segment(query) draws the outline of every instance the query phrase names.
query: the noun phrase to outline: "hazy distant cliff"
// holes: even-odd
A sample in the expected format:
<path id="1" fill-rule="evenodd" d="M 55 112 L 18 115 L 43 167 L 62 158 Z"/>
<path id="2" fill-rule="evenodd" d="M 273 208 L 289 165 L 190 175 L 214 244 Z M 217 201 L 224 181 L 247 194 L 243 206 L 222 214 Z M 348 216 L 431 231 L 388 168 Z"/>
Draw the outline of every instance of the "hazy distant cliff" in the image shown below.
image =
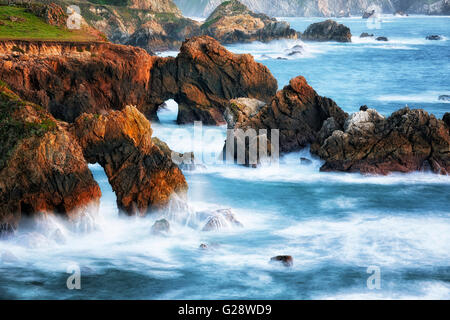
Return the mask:
<path id="1" fill-rule="evenodd" d="M 443 0 L 439 1 L 433 0 L 242 0 L 242 2 L 255 12 L 259 12 L 274 16 L 335 16 L 351 14 L 352 15 L 359 15 L 366 9 L 372 5 L 377 5 L 386 13 L 392 13 L 398 10 L 405 11 L 412 13 L 433 14 L 445 14 L 448 10 L 448 0 Z M 184 15 L 191 16 L 208 16 L 223 0 L 173 0 L 182 11 Z"/>

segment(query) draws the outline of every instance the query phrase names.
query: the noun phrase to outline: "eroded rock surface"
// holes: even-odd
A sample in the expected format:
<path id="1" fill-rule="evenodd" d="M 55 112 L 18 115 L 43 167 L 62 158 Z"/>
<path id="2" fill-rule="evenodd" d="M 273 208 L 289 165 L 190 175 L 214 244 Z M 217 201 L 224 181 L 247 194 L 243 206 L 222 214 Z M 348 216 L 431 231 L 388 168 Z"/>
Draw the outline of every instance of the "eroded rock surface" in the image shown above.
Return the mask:
<path id="1" fill-rule="evenodd" d="M 254 61 L 253 56 L 246 54 L 238 55 L 228 51 L 217 41 L 208 36 L 191 38 L 184 43 L 177 58 L 159 59 L 152 72 L 151 98 L 154 106 L 158 106 L 172 98 L 178 103 L 179 110 L 177 122 L 181 124 L 201 121 L 205 124 L 221 124 L 225 123 L 223 115 L 226 107 L 231 99 L 242 97 L 253 98 L 268 102 L 275 93 L 277 88 L 277 82 L 266 66 Z"/>
<path id="2" fill-rule="evenodd" d="M 18 225 L 22 216 L 31 217 L 39 216 L 49 213 L 56 213 L 69 219 L 73 219 L 90 210 L 94 211 L 98 205 L 101 192 L 91 173 L 83 156 L 82 150 L 71 133 L 67 131 L 64 124 L 57 121 L 42 107 L 25 101 L 4 86 L 0 85 L 0 183 L 0 234 L 11 233 Z"/>
<path id="3" fill-rule="evenodd" d="M 117 197 L 117 203 L 119 208 L 129 215 L 145 215 L 149 212 L 166 207 L 174 193 L 184 198 L 187 190 L 187 183 L 179 168 L 172 161 L 170 155 L 165 152 L 152 142 L 152 131 L 149 120 L 134 107 L 128 106 L 121 111 L 111 111 L 105 115 L 84 114 L 77 119 L 73 126 L 73 130 L 82 148 L 86 159 L 91 163 L 98 163 L 102 166 Z"/>
<path id="4" fill-rule="evenodd" d="M 178 123 L 189 123 L 195 121 L 202 121 L 206 124 L 224 124 L 223 112 L 230 99 L 242 97 L 254 98 L 268 102 L 277 90 L 277 82 L 266 66 L 254 61 L 251 55 L 240 55 L 229 52 L 215 40 L 207 36 L 193 38 L 185 41 L 177 58 L 163 58 L 151 56 L 141 49 L 132 47 L 102 43 L 80 43 L 21 41 L 0 41 L 0 78 L 26 99 L 44 106 L 57 118 L 65 121 L 72 122 L 83 113 L 100 114 L 112 109 L 119 110 L 128 105 L 134 105 L 149 118 L 155 118 L 159 106 L 169 99 L 175 99 L 179 105 Z M 14 47 L 19 47 L 24 53 L 14 52 Z"/>
<path id="5" fill-rule="evenodd" d="M 449 126 L 442 120 L 437 119 L 423 110 L 412 110 L 405 108 L 395 112 L 387 119 L 382 116 L 372 109 L 355 113 L 345 123 L 344 130 L 336 130 L 323 141 L 319 141 L 320 147 L 316 146 L 311 149 L 327 162 L 322 167 L 322 171 L 343 171 L 382 174 L 393 172 L 408 172 L 422 170 L 431 170 L 436 173 L 447 174 L 450 169 L 450 143 Z"/>
<path id="6" fill-rule="evenodd" d="M 281 153 L 297 151 L 314 142 L 323 125 L 324 121 L 331 117 L 334 118 L 335 128 L 342 128 L 344 124 L 347 114 L 340 109 L 333 100 L 318 95 L 313 88 L 308 85 L 304 77 L 299 76 L 291 80 L 290 83 L 277 93 L 270 103 L 262 107 L 257 114 L 250 117 L 241 117 L 239 122 L 238 120 L 233 128 L 246 130 L 251 128 L 256 130 L 267 129 L 268 138 L 270 139 L 270 129 L 279 129 L 279 147 Z"/>
<path id="7" fill-rule="evenodd" d="M 325 21 L 311 24 L 304 32 L 302 35 L 302 40 L 311 41 L 328 41 L 347 42 L 351 42 L 351 34 L 350 29 L 342 24 L 340 24 L 333 20 L 329 20 L 331 19 Z"/>
<path id="8" fill-rule="evenodd" d="M 203 33 L 208 35 L 216 39 L 222 43 L 227 44 L 239 42 L 247 42 L 258 41 L 267 42 L 276 39 L 284 38 L 293 39 L 297 39 L 298 35 L 296 31 L 290 28 L 289 23 L 271 18 L 264 14 L 258 14 L 253 12 L 238 0 L 225 1 L 214 10 L 201 27 Z"/>

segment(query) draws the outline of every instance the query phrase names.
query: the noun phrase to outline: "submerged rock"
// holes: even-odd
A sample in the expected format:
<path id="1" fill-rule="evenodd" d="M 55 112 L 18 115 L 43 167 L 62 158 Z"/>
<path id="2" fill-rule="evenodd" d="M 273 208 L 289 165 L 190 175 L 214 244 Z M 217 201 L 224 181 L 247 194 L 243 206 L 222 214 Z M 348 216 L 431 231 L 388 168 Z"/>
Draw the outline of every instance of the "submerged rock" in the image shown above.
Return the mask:
<path id="1" fill-rule="evenodd" d="M 222 209 L 207 213 L 209 216 L 205 225 L 201 231 L 215 231 L 231 227 L 243 227 L 242 223 L 237 220 L 234 215 L 231 209 Z"/>
<path id="2" fill-rule="evenodd" d="M 377 41 L 388 41 L 388 38 L 383 36 L 379 36 L 381 37 L 377 37 L 376 40 Z"/>
<path id="3" fill-rule="evenodd" d="M 164 235 L 169 233 L 170 231 L 170 226 L 169 222 L 165 219 L 160 219 L 162 220 L 157 220 L 153 225 L 151 229 L 151 233 L 155 235 Z"/>
<path id="4" fill-rule="evenodd" d="M 248 9 L 244 4 L 237 0 L 226 1 L 219 5 L 206 20 L 202 27 L 203 33 L 212 37 L 224 44 L 240 42 L 248 42 L 259 41 L 266 42 L 280 38 L 297 39 L 298 35 L 295 30 L 291 29 L 289 23 L 282 21 L 278 21 L 263 14 L 257 14 Z"/>
<path id="5" fill-rule="evenodd" d="M 288 255 L 279 255 L 281 256 L 276 256 L 271 258 L 270 261 L 273 262 L 278 262 L 282 264 L 283 266 L 288 267 L 292 267 L 293 265 L 293 257 Z"/>
<path id="6" fill-rule="evenodd" d="M 81 146 L 85 157 L 91 163 L 99 163 L 104 169 L 110 183 L 117 197 L 118 208 L 130 215 L 145 215 L 151 211 L 166 208 L 173 193 L 184 197 L 187 190 L 186 180 L 178 166 L 174 164 L 166 150 L 162 150 L 151 140 L 152 130 L 149 121 L 134 107 L 128 106 L 121 111 L 112 111 L 105 115 L 84 114 L 77 119 L 73 125 L 73 131 Z"/>
<path id="7" fill-rule="evenodd" d="M 303 165 L 308 165 L 312 164 L 312 160 L 309 159 L 304 157 L 301 157 L 300 160 L 300 164 Z"/>
<path id="8" fill-rule="evenodd" d="M 347 42 L 351 42 L 351 33 L 349 28 L 330 19 L 325 21 L 311 24 L 305 31 L 302 35 L 302 40 L 313 41 L 328 41 Z"/>
<path id="9" fill-rule="evenodd" d="M 3 263 L 15 263 L 19 262 L 19 260 L 12 252 L 8 250 L 4 250 L 3 252 L 2 250 L 0 257 L 0 261 Z"/>
<path id="10" fill-rule="evenodd" d="M 376 10 L 371 10 L 369 11 L 365 11 L 362 16 L 363 19 L 367 19 L 373 16 L 374 14 L 375 16 Z"/>
<path id="11" fill-rule="evenodd" d="M 438 100 L 445 101 L 450 101 L 450 95 L 440 95 L 438 98 Z"/>

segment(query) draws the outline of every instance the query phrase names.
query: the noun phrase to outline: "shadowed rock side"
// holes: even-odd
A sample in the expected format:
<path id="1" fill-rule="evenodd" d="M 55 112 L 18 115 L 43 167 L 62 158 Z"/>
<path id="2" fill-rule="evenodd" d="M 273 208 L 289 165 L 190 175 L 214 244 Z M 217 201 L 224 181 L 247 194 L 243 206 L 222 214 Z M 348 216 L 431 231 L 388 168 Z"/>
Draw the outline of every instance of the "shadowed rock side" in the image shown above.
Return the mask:
<path id="1" fill-rule="evenodd" d="M 267 42 L 276 39 L 284 38 L 297 39 L 298 35 L 296 31 L 290 28 L 289 23 L 271 18 L 264 14 L 258 14 L 251 11 L 243 4 L 236 0 L 233 0 L 224 2 L 216 8 L 201 27 L 203 33 L 212 37 L 225 44 L 229 44 L 239 42 L 247 42 L 258 41 Z"/>
<path id="2" fill-rule="evenodd" d="M 187 183 L 179 168 L 172 161 L 170 155 L 152 142 L 152 131 L 149 120 L 134 107 L 128 106 L 121 111 L 111 111 L 105 115 L 84 114 L 77 119 L 73 125 L 73 130 L 78 139 L 87 160 L 91 163 L 98 163 L 102 166 L 117 197 L 118 207 L 130 215 L 144 215 L 153 210 L 161 209 L 167 205 L 173 192 L 184 198 L 187 190 Z"/>
<path id="3" fill-rule="evenodd" d="M 386 174 L 392 172 L 408 172 L 422 170 L 430 170 L 436 173 L 448 174 L 450 170 L 450 143 L 449 126 L 444 121 L 436 119 L 434 115 L 430 115 L 423 110 L 412 110 L 405 108 L 393 113 L 390 117 L 386 119 L 374 110 L 370 109 L 353 114 L 346 122 L 343 130 L 332 131 L 325 135 L 312 147 L 312 151 L 326 161 L 322 168 L 323 171 L 358 171 L 364 173 Z"/>
<path id="4" fill-rule="evenodd" d="M 300 150 L 315 141 L 320 130 L 325 120 L 331 117 L 335 119 L 338 127 L 343 127 L 347 114 L 340 109 L 333 100 L 318 95 L 313 88 L 309 86 L 304 78 L 300 76 L 291 80 L 288 86 L 285 86 L 283 90 L 278 91 L 270 103 L 262 107 L 260 103 L 254 102 L 261 109 L 256 113 L 243 110 L 255 110 L 255 107 L 236 107 L 240 104 L 232 103 L 228 108 L 227 114 L 234 114 L 233 120 L 229 122 L 229 126 L 233 127 L 232 122 L 236 121 L 234 127 L 236 129 L 247 129 L 251 128 L 257 130 L 268 129 L 268 138 L 270 138 L 270 129 L 279 129 L 279 144 L 281 153 L 296 151 Z M 250 113 L 250 117 L 245 115 Z"/>
<path id="5" fill-rule="evenodd" d="M 146 114 L 156 113 L 157 107 L 169 99 L 174 99 L 179 105 L 179 110 L 177 122 L 181 124 L 199 120 L 206 124 L 225 124 L 223 113 L 230 99 L 241 97 L 253 98 L 268 102 L 275 93 L 277 88 L 277 82 L 267 67 L 254 61 L 253 56 L 246 54 L 239 55 L 231 53 L 211 37 L 204 36 L 190 39 L 184 43 L 177 58 L 162 58 L 158 60 L 152 72 L 151 97 L 153 104 L 153 110 L 146 110 Z"/>
<path id="6" fill-rule="evenodd" d="M 65 121 L 72 122 L 83 113 L 100 113 L 110 109 L 121 109 L 127 104 L 143 106 L 148 102 L 149 81 L 150 71 L 156 58 L 148 55 L 144 50 L 136 48 L 102 43 L 81 43 L 26 41 L 2 41 L 0 45 L 0 78 L 4 81 L 22 97 L 46 107 L 57 118 Z M 14 51 L 17 47 L 21 49 L 23 53 Z"/>
<path id="7" fill-rule="evenodd" d="M 267 138 L 270 138 L 270 129 L 279 129 L 279 149 L 281 153 L 297 151 L 311 144 L 311 152 L 326 161 L 321 170 L 326 171 L 343 171 L 382 174 L 393 172 L 408 172 L 422 170 L 430 170 L 436 173 L 449 174 L 450 158 L 449 114 L 445 114 L 442 121 L 422 110 L 401 109 L 386 119 L 374 110 L 364 107 L 358 112 L 349 117 L 330 99 L 321 97 L 308 85 L 303 77 L 298 77 L 291 80 L 289 85 L 277 93 L 271 103 L 266 105 L 255 100 L 239 99 L 231 101 L 225 113 L 229 128 L 240 129 L 267 129 Z M 249 141 L 245 141 L 245 164 L 249 163 Z M 236 147 L 239 138 L 234 137 L 234 142 Z M 226 156 L 237 158 L 235 147 L 235 154 Z M 272 144 L 268 143 L 269 152 Z"/>
<path id="8" fill-rule="evenodd" d="M 84 213 L 88 208 L 98 206 L 101 191 L 88 168 L 81 149 L 72 135 L 43 108 L 34 104 L 23 101 L 11 91 L 0 85 L 0 224 L 0 233 L 16 228 L 22 216 L 31 217 L 37 217 L 52 212 L 63 215 L 70 219 L 75 218 Z"/>
<path id="9" fill-rule="evenodd" d="M 57 118 L 65 121 L 72 122 L 83 113 L 99 114 L 111 109 L 119 110 L 128 105 L 135 105 L 149 118 L 154 118 L 160 105 L 172 97 L 179 105 L 178 123 L 187 123 L 200 120 L 207 124 L 219 124 L 224 122 L 222 114 L 229 99 L 240 97 L 247 97 L 259 99 L 267 102 L 276 92 L 277 82 L 268 69 L 255 61 L 251 55 L 239 55 L 229 52 L 215 40 L 207 36 L 193 38 L 184 42 L 180 53 L 177 58 L 163 58 L 150 56 L 142 49 L 118 45 L 99 43 L 79 43 L 24 41 L 0 41 L 0 78 L 26 99 L 45 106 Z M 20 48 L 24 53 L 17 52 L 15 47 Z"/>
<path id="10" fill-rule="evenodd" d="M 302 40 L 311 41 L 321 41 L 319 42 L 328 41 L 347 42 L 351 42 L 351 33 L 349 28 L 330 19 L 325 21 L 311 24 L 304 32 L 301 36 Z"/>

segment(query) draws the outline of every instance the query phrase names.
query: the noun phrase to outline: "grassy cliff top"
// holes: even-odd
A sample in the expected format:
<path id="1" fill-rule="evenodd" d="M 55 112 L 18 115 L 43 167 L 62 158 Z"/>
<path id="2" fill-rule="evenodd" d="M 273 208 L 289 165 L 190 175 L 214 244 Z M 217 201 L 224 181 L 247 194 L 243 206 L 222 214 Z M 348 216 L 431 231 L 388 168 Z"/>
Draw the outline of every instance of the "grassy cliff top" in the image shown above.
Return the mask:
<path id="1" fill-rule="evenodd" d="M 46 23 L 45 20 L 33 14 L 23 7 L 7 6 L 0 6 L 0 39 L 5 40 L 51 40 L 74 41 L 99 41 L 98 37 L 84 30 L 70 30 L 64 27 L 54 26 Z"/>

